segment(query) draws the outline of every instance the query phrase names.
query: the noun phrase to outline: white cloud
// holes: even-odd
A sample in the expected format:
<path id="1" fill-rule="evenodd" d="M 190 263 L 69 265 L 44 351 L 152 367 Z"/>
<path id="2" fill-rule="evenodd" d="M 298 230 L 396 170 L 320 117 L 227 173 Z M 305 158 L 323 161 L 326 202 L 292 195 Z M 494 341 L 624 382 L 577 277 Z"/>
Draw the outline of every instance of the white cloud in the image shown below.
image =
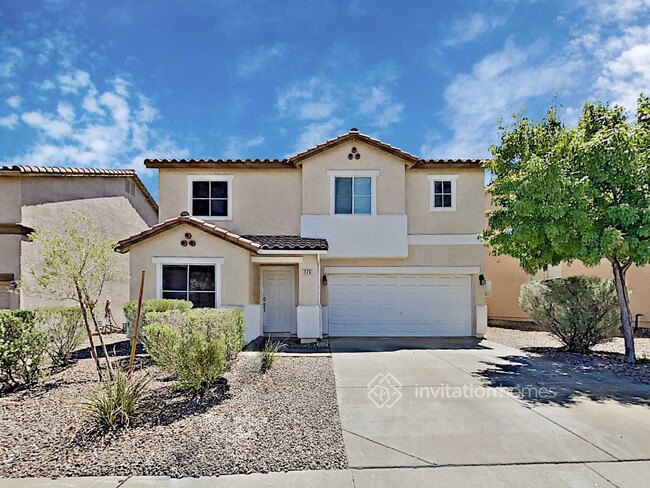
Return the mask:
<path id="1" fill-rule="evenodd" d="M 19 48 L 11 46 L 6 46 L 3 50 L 2 61 L 0 64 L 0 77 L 10 78 L 16 74 L 16 70 L 19 64 L 23 61 L 24 57 L 23 51 Z"/>
<path id="2" fill-rule="evenodd" d="M 489 31 L 504 25 L 506 20 L 503 16 L 491 16 L 479 13 L 476 13 L 453 22 L 449 30 L 449 34 L 444 43 L 449 46 L 457 46 L 471 42 L 477 39 Z"/>
<path id="3" fill-rule="evenodd" d="M 60 88 L 63 93 L 77 93 L 79 89 L 88 87 L 90 84 L 90 74 L 81 70 L 75 70 L 75 71 L 59 76 L 58 79 Z"/>
<path id="4" fill-rule="evenodd" d="M 624 0 L 620 2 L 605 0 L 582 2 L 580 9 L 572 11 L 569 40 L 563 47 L 547 46 L 538 42 L 526 47 L 517 47 L 511 39 L 502 50 L 484 57 L 473 66 L 470 72 L 457 75 L 447 87 L 444 94 L 445 107 L 440 115 L 451 132 L 451 139 L 440 141 L 440 132 L 432 133 L 420 150 L 424 157 L 487 157 L 488 144 L 496 142 L 497 121 L 501 117 L 507 117 L 540 96 L 548 97 L 548 104 L 555 92 L 571 106 L 563 111 L 567 124 L 576 122 L 582 103 L 586 100 L 598 98 L 606 102 L 621 104 L 631 111 L 635 109 L 638 93 L 650 91 L 650 27 L 645 20 L 650 12 L 650 0 Z"/>
<path id="5" fill-rule="evenodd" d="M 379 86 L 371 86 L 373 87 L 361 89 L 361 101 L 359 105 L 359 113 L 372 121 L 372 125 L 383 128 L 387 127 L 402 120 L 402 113 L 405 105 L 398 103 L 391 102 L 391 97 L 386 88 Z"/>
<path id="6" fill-rule="evenodd" d="M 6 103 L 13 109 L 17 109 L 21 106 L 22 98 L 19 96 L 17 94 L 6 99 Z"/>
<path id="7" fill-rule="evenodd" d="M 442 118 L 453 133 L 451 140 L 440 144 L 438 133 L 421 147 L 422 157 L 461 158 L 486 156 L 489 143 L 494 141 L 498 118 L 518 111 L 530 98 L 563 90 L 575 85 L 577 81 L 574 76 L 580 67 L 580 62 L 558 58 L 546 63 L 540 61 L 533 56 L 540 51 L 542 46 L 536 44 L 522 49 L 509 40 L 501 51 L 488 55 L 473 66 L 471 73 L 458 75 L 447 88 L 444 94 L 446 105 Z"/>
<path id="8" fill-rule="evenodd" d="M 285 53 L 287 48 L 285 44 L 281 43 L 277 43 L 270 46 L 260 46 L 255 50 L 248 53 L 241 57 L 236 67 L 236 72 L 239 77 L 249 77 L 261 71 L 265 68 L 275 59 L 280 57 Z"/>
<path id="9" fill-rule="evenodd" d="M 43 82 L 39 83 L 36 84 L 37 88 L 47 91 L 52 90 L 56 88 L 56 86 L 54 82 L 50 80 L 44 80 Z"/>
<path id="10" fill-rule="evenodd" d="M 19 119 L 17 115 L 16 114 L 13 114 L 3 117 L 0 118 L 0 127 L 6 128 L 8 129 L 12 129 L 16 127 L 19 121 Z"/>
<path id="11" fill-rule="evenodd" d="M 248 139 L 236 137 L 229 137 L 227 140 L 227 145 L 223 157 L 227 159 L 241 159 L 248 156 L 247 151 L 248 149 L 259 146 L 264 142 L 265 138 L 262 136 L 257 136 Z"/>
<path id="12" fill-rule="evenodd" d="M 32 127 L 40 130 L 49 137 L 55 139 L 60 139 L 72 133 L 72 125 L 67 121 L 55 118 L 51 116 L 38 111 L 30 111 L 22 114 L 21 118 L 23 122 Z"/>
<path id="13" fill-rule="evenodd" d="M 309 123 L 301 133 L 296 143 L 296 152 L 300 152 L 317 145 L 343 132 L 342 120 L 337 118 L 333 118 L 324 122 Z"/>

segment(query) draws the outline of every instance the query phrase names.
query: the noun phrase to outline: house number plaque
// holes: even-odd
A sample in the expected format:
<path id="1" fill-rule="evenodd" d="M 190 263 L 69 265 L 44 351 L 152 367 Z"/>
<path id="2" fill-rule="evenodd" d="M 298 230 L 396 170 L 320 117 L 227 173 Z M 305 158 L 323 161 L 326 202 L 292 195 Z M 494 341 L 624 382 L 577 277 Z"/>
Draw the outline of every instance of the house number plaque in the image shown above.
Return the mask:
<path id="1" fill-rule="evenodd" d="M 302 274 L 305 275 L 312 275 L 313 271 L 312 269 L 305 268 L 303 269 L 302 270 Z"/>

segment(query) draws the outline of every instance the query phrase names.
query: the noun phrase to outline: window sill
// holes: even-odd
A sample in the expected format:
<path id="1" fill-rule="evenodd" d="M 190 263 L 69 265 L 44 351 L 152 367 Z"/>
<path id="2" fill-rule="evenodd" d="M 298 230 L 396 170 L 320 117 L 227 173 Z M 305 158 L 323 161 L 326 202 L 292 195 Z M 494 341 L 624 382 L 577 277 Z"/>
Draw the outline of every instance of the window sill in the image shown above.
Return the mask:
<path id="1" fill-rule="evenodd" d="M 434 213 L 435 212 L 455 212 L 456 210 L 456 208 L 430 208 L 430 212 Z"/>

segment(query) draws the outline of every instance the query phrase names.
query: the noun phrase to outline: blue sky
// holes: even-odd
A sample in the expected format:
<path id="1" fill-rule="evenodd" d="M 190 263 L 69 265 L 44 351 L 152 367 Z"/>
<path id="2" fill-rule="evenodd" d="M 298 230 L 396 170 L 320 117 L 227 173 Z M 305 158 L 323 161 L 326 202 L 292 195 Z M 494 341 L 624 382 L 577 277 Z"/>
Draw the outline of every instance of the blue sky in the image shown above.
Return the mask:
<path id="1" fill-rule="evenodd" d="M 143 169 L 142 160 L 147 157 L 239 158 L 287 156 L 354 128 L 426 158 L 486 157 L 490 143 L 496 142 L 498 120 L 526 107 L 530 115 L 538 118 L 555 99 L 568 123 L 575 122 L 583 101 L 597 98 L 633 109 L 638 92 L 650 92 L 650 0 L 529 1 L 401 1 L 359 0 L 343 1 L 279 0 L 195 1 L 3 1 L 0 6 L 0 164 L 64 165 L 93 167 L 136 168 L 154 194 L 156 190 L 155 172 Z"/>

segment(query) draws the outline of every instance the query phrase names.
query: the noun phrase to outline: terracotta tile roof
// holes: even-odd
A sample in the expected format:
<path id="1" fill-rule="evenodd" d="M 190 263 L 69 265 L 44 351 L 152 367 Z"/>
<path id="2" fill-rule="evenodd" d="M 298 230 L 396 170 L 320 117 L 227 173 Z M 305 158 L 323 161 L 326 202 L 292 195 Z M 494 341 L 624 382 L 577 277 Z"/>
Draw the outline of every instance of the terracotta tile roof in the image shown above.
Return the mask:
<path id="1" fill-rule="evenodd" d="M 407 152 L 364 134 L 353 128 L 348 133 L 340 135 L 323 143 L 308 149 L 293 156 L 290 159 L 296 166 L 300 161 L 313 155 L 346 142 L 357 140 L 361 141 L 390 153 L 407 161 L 412 165 L 418 162 L 418 157 Z"/>
<path id="2" fill-rule="evenodd" d="M 90 177 L 94 176 L 103 177 L 131 177 L 137 186 L 154 209 L 158 212 L 158 204 L 149 192 L 138 176 L 135 170 L 131 169 L 88 168 L 57 167 L 29 166 L 16 165 L 12 166 L 0 166 L 0 177 L 4 174 L 15 174 L 45 176 L 77 176 Z"/>
<path id="3" fill-rule="evenodd" d="M 178 166 L 182 167 L 191 166 L 207 166 L 216 165 L 239 166 L 263 166 L 266 168 L 283 168 L 292 169 L 296 166 L 287 159 L 238 159 L 234 160 L 230 159 L 145 159 L 144 163 L 147 168 L 171 167 Z"/>
<path id="4" fill-rule="evenodd" d="M 145 159 L 145 166 L 149 168 L 199 166 L 224 165 L 232 166 L 237 165 L 244 167 L 285 168 L 298 167 L 304 159 L 348 141 L 361 141 L 394 155 L 405 160 L 410 167 L 423 167 L 431 165 L 478 165 L 481 160 L 463 159 L 445 159 L 435 160 L 431 159 L 425 160 L 403 150 L 361 133 L 356 129 L 352 129 L 348 132 L 285 159 L 240 159 L 236 160 L 226 159 Z"/>
<path id="5" fill-rule="evenodd" d="M 261 250 L 328 250 L 328 244 L 325 239 L 312 238 L 308 238 L 292 235 L 245 235 L 243 237 L 257 243 L 261 244 Z"/>
<path id="6" fill-rule="evenodd" d="M 478 159 L 420 159 L 417 164 L 412 167 L 416 169 L 421 168 L 429 168 L 435 166 L 443 166 L 447 165 L 462 166 L 480 166 L 484 160 Z"/>
<path id="7" fill-rule="evenodd" d="M 186 224 L 201 230 L 209 234 L 227 241 L 256 254 L 260 250 L 327 250 L 327 242 L 323 239 L 302 238 L 298 236 L 241 236 L 218 227 L 201 219 L 183 213 L 178 217 L 166 220 L 130 237 L 119 241 L 115 250 L 122 253 L 128 252 L 130 246 L 180 225 Z"/>

